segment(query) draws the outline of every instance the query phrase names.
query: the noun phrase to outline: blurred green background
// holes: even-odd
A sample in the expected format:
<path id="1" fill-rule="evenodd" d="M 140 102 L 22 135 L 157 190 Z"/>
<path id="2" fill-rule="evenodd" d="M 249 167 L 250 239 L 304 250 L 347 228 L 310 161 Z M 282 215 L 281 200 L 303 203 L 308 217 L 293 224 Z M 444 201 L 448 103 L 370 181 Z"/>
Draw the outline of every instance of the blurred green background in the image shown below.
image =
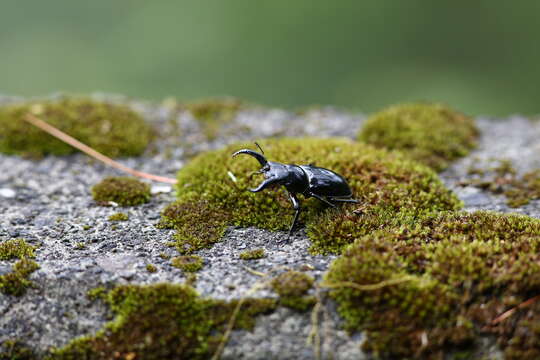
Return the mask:
<path id="1" fill-rule="evenodd" d="M 0 93 L 12 95 L 42 95 L 57 91 L 84 93 L 96 92 L 119 93 L 141 98 L 158 99 L 171 96 L 183 99 L 229 95 L 264 104 L 297 108 L 313 104 L 332 104 L 369 112 L 393 103 L 412 100 L 442 101 L 471 114 L 505 115 L 513 113 L 540 114 L 539 90 L 540 76 L 540 0 L 506 1 L 497 0 L 455 1 L 409 0 L 405 1 L 317 0 L 213 0 L 179 1 L 117 0 L 72 1 L 68 0 L 27 1 L 2 0 L 0 7 Z"/>

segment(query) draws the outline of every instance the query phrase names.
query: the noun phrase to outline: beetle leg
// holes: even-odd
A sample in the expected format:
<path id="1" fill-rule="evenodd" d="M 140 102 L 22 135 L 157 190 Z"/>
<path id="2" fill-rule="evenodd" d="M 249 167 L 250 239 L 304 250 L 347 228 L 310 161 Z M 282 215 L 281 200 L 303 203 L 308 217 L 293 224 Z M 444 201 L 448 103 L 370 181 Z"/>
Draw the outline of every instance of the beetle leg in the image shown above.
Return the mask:
<path id="1" fill-rule="evenodd" d="M 314 197 L 330 206 L 334 208 L 336 208 L 336 206 L 337 205 L 333 204 L 323 197 L 313 193 L 310 193 L 310 196 Z"/>
<path id="2" fill-rule="evenodd" d="M 299 201 L 294 193 L 288 193 L 288 194 L 291 201 L 292 202 L 295 213 L 289 232 L 289 236 L 291 235 L 297 222 L 299 216 L 300 210 L 301 210 Z"/>

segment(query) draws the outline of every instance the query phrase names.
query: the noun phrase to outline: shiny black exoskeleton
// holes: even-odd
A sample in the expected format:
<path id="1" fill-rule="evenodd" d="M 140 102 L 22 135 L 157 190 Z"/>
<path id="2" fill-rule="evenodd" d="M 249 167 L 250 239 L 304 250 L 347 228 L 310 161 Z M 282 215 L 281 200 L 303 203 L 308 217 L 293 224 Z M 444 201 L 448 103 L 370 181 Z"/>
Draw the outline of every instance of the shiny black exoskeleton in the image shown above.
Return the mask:
<path id="1" fill-rule="evenodd" d="M 252 192 L 259 192 L 273 185 L 283 185 L 287 191 L 295 212 L 292 224 L 289 231 L 291 235 L 297 222 L 300 211 L 300 204 L 296 194 L 302 194 L 305 198 L 314 197 L 332 207 L 337 207 L 333 202 L 350 202 L 357 203 L 358 201 L 352 198 L 352 192 L 348 184 L 344 178 L 338 174 L 330 170 L 312 165 L 304 165 L 284 164 L 277 162 L 268 161 L 263 155 L 255 151 L 248 149 L 242 149 L 231 155 L 234 157 L 240 154 L 246 154 L 252 156 L 258 160 L 262 167 L 257 173 L 262 173 L 265 179 L 259 186 L 253 189 L 248 190 Z"/>

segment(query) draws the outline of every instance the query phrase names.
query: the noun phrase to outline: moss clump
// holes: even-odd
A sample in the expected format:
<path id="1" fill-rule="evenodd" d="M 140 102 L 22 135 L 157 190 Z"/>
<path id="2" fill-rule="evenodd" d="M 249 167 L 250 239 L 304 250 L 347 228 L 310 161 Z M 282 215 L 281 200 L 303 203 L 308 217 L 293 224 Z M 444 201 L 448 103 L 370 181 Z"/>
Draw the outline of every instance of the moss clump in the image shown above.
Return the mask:
<path id="1" fill-rule="evenodd" d="M 98 286 L 98 287 L 88 290 L 87 295 L 88 298 L 93 300 L 98 299 L 106 300 L 107 289 L 106 288 L 102 286 Z"/>
<path id="2" fill-rule="evenodd" d="M 508 321 L 514 322 L 513 327 L 506 326 L 505 336 L 500 337 L 499 342 L 505 349 L 504 354 L 506 360 L 540 359 L 540 304 L 536 303 L 531 306 L 520 311 L 519 318 L 517 321 L 513 319 Z"/>
<path id="3" fill-rule="evenodd" d="M 133 206 L 142 204 L 148 202 L 151 197 L 151 190 L 149 185 L 134 178 L 126 177 L 107 177 L 99 183 L 93 186 L 91 190 L 94 200 L 100 203 L 114 202 L 121 206 Z"/>
<path id="4" fill-rule="evenodd" d="M 142 154 L 152 137 L 152 130 L 139 115 L 126 106 L 99 102 L 83 98 L 64 98 L 58 101 L 46 101 L 0 107 L 0 152 L 36 156 L 41 156 L 49 154 L 58 155 L 65 155 L 77 152 L 74 148 L 56 139 L 23 120 L 27 113 L 31 113 L 98 151 L 110 157 L 129 156 L 136 156 Z"/>
<path id="5" fill-rule="evenodd" d="M 247 250 L 239 254 L 240 259 L 245 260 L 249 260 L 260 259 L 266 257 L 265 250 L 261 248 L 257 249 Z"/>
<path id="6" fill-rule="evenodd" d="M 194 201 L 177 202 L 170 205 L 163 211 L 161 221 L 158 227 L 167 228 L 175 228 L 177 232 L 175 236 L 176 240 L 173 244 L 181 254 L 188 254 L 201 249 L 210 247 L 221 239 L 226 229 L 228 223 L 229 215 L 218 207 L 212 206 L 210 202 L 202 200 L 192 200 Z"/>
<path id="7" fill-rule="evenodd" d="M 504 193 L 508 199 L 508 205 L 512 207 L 517 207 L 522 206 L 528 204 L 532 200 L 540 199 L 540 170 L 537 170 L 524 174 L 521 179 L 516 179 L 511 182 L 511 187 Z"/>
<path id="8" fill-rule="evenodd" d="M 460 207 L 460 201 L 445 188 L 432 170 L 401 155 L 343 139 L 298 138 L 294 139 L 272 139 L 259 142 L 269 160 L 287 163 L 307 164 L 312 163 L 338 172 L 347 179 L 352 188 L 355 198 L 359 199 L 361 204 L 345 205 L 336 211 L 329 211 L 315 198 L 304 202 L 300 220 L 307 224 L 314 251 L 323 252 L 337 252 L 358 237 L 380 227 L 381 223 L 374 216 L 370 225 L 360 225 L 366 223 L 363 214 L 386 213 L 386 218 L 380 221 L 415 218 L 443 210 L 452 210 Z M 218 151 L 213 151 L 197 156 L 178 173 L 178 201 L 163 211 L 162 225 L 177 229 L 176 240 L 178 249 L 182 252 L 191 252 L 211 245 L 220 239 L 228 225 L 253 226 L 271 230 L 286 230 L 291 224 L 293 209 L 284 190 L 278 189 L 274 192 L 269 190 L 255 194 L 246 190 L 255 186 L 263 179 L 248 176 L 260 166 L 254 158 L 246 157 L 231 158 L 231 153 L 252 144 L 235 144 Z"/>
<path id="9" fill-rule="evenodd" d="M 359 139 L 375 146 L 390 149 L 401 150 L 413 158 L 437 170 L 442 170 L 448 166 L 450 162 L 465 155 L 475 146 L 477 137 L 479 133 L 472 119 L 443 105 L 437 104 L 404 104 L 390 107 L 371 116 L 366 122 L 359 134 Z"/>
<path id="10" fill-rule="evenodd" d="M 227 123 L 233 120 L 238 111 L 244 106 L 239 99 L 231 98 L 218 98 L 199 101 L 191 103 L 182 104 L 180 108 L 188 111 L 199 121 L 207 138 L 211 140 L 216 138 L 222 126 Z"/>
<path id="11" fill-rule="evenodd" d="M 203 268 L 203 260 L 200 256 L 192 255 L 185 255 L 181 256 L 175 257 L 171 259 L 171 265 L 182 270 L 186 272 L 196 272 Z"/>
<path id="12" fill-rule="evenodd" d="M 26 290 L 32 283 L 28 279 L 31 273 L 39 268 L 38 264 L 35 261 L 24 258 L 15 263 L 13 267 L 13 271 L 9 273 L 0 276 L 0 291 L 5 294 L 9 295 L 20 296 L 24 294 Z"/>
<path id="13" fill-rule="evenodd" d="M 366 330 L 369 336 L 364 348 L 383 358 L 437 358 L 443 354 L 445 346 L 466 348 L 472 344 L 476 335 L 487 332 L 484 327 L 506 308 L 500 304 L 516 305 L 536 294 L 540 286 L 540 220 L 518 215 L 508 215 L 486 212 L 471 213 L 445 213 L 425 218 L 415 224 L 396 227 L 378 231 L 358 239 L 346 249 L 341 257 L 334 261 L 325 277 L 325 285 L 331 288 L 331 296 L 339 303 L 339 310 L 349 330 Z M 515 321 L 521 321 L 523 315 L 516 315 L 512 321 L 503 322 L 488 331 L 497 336 L 503 347 L 516 342 L 521 335 L 514 327 Z"/>
<path id="14" fill-rule="evenodd" d="M 526 173 L 520 177 L 510 161 L 506 159 L 500 159 L 498 165 L 485 170 L 472 167 L 469 171 L 469 175 L 479 175 L 460 184 L 463 185 L 471 185 L 491 192 L 497 194 L 504 194 L 507 198 L 507 204 L 511 207 L 518 207 L 526 205 L 532 200 L 540 199 L 540 170 L 536 170 Z"/>
<path id="15" fill-rule="evenodd" d="M 153 273 L 157 272 L 157 269 L 155 265 L 152 264 L 148 264 L 146 265 L 146 269 L 149 273 Z"/>
<path id="16" fill-rule="evenodd" d="M 162 252 L 159 254 L 160 258 L 161 258 L 165 260 L 169 260 L 171 257 L 172 256 L 164 252 Z"/>
<path id="17" fill-rule="evenodd" d="M 0 343 L 0 360 L 31 360 L 38 359 L 38 356 L 27 346 L 19 340 L 7 340 Z"/>
<path id="18" fill-rule="evenodd" d="M 32 258 L 35 256 L 35 247 L 26 243 L 25 239 L 12 239 L 0 243 L 0 260 L 9 260 L 17 258 L 22 259 L 27 257 Z"/>
<path id="19" fill-rule="evenodd" d="M 272 280 L 271 285 L 273 289 L 280 297 L 280 304 L 300 311 L 306 311 L 316 303 L 315 297 L 311 296 L 306 296 L 309 290 L 313 287 L 314 279 L 310 276 L 298 271 L 288 271 L 280 275 Z"/>
<path id="20" fill-rule="evenodd" d="M 129 220 L 129 216 L 125 213 L 117 213 L 110 215 L 108 219 L 110 221 L 125 221 Z"/>
<path id="21" fill-rule="evenodd" d="M 109 359 L 113 358 L 154 359 L 208 359 L 214 353 L 237 303 L 200 298 L 193 288 L 185 285 L 158 284 L 145 286 L 120 286 L 109 292 L 106 301 L 115 315 L 114 319 L 94 335 L 79 338 L 62 348 L 54 351 L 50 359 L 60 360 L 65 359 Z M 276 306 L 275 300 L 267 299 L 247 299 L 240 309 L 234 328 L 249 330 L 253 328 L 256 315 L 273 311 Z"/>

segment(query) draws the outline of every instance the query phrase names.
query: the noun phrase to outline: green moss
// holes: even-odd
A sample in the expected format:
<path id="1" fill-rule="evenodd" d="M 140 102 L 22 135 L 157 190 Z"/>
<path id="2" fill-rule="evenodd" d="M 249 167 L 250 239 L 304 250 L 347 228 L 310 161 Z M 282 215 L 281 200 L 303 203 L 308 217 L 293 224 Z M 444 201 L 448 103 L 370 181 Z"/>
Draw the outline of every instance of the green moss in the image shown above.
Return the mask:
<path id="1" fill-rule="evenodd" d="M 271 285 L 273 289 L 280 297 L 280 304 L 300 311 L 305 311 L 312 307 L 317 302 L 314 296 L 307 296 L 308 291 L 313 287 L 314 279 L 310 276 L 298 271 L 288 271 L 280 275 L 272 280 Z"/>
<path id="2" fill-rule="evenodd" d="M 470 175 L 476 174 L 481 177 L 472 178 L 461 183 L 461 185 L 468 185 L 477 187 L 491 192 L 497 194 L 504 194 L 507 198 L 507 204 L 511 207 L 520 207 L 526 205 L 532 200 L 540 199 L 540 171 L 539 169 L 526 173 L 520 177 L 510 161 L 506 159 L 497 159 L 498 165 L 485 170 L 474 167 L 468 170 Z"/>
<path id="3" fill-rule="evenodd" d="M 110 215 L 108 219 L 110 221 L 125 221 L 129 220 L 129 216 L 125 213 L 117 213 Z"/>
<path id="4" fill-rule="evenodd" d="M 512 207 L 519 207 L 528 204 L 532 200 L 540 199 L 540 170 L 537 170 L 524 174 L 521 179 L 516 179 L 512 181 L 510 189 L 505 192 L 505 194 L 508 199 L 508 205 Z"/>
<path id="5" fill-rule="evenodd" d="M 491 170 L 500 177 L 504 177 L 510 175 L 510 176 L 514 176 L 518 173 L 517 172 L 512 163 L 511 160 L 507 159 L 499 159 L 498 161 L 498 165 L 494 166 Z"/>
<path id="6" fill-rule="evenodd" d="M 450 162 L 467 154 L 471 149 L 475 147 L 478 131 L 472 119 L 443 105 L 435 104 L 404 104 L 390 107 L 371 116 L 366 122 L 359 134 L 359 139 L 375 146 L 390 149 L 394 149 L 402 151 L 413 158 L 437 170 L 442 170 L 448 166 Z"/>
<path id="7" fill-rule="evenodd" d="M 260 259 L 266 257 L 265 250 L 261 248 L 257 249 L 247 250 L 239 254 L 240 259 L 245 260 L 249 260 Z"/>
<path id="8" fill-rule="evenodd" d="M 172 256 L 164 252 L 162 252 L 159 254 L 160 258 L 161 258 L 165 260 L 169 260 L 171 257 Z"/>
<path id="9" fill-rule="evenodd" d="M 91 289 L 90 289 L 87 293 L 88 298 L 94 300 L 96 299 L 100 299 L 104 300 L 106 299 L 107 289 L 103 286 L 98 286 L 98 287 Z"/>
<path id="10" fill-rule="evenodd" d="M 499 343 L 505 348 L 504 354 L 506 360 L 539 359 L 540 357 L 540 305 L 537 303 L 526 309 L 521 311 L 521 315 L 517 321 L 513 321 L 512 332 L 505 328 L 506 332 L 504 335 L 510 334 L 514 336 L 503 336 L 499 339 Z"/>
<path id="11" fill-rule="evenodd" d="M 171 259 L 171 265 L 182 270 L 186 272 L 196 272 L 203 268 L 203 260 L 200 256 L 192 255 L 185 255 L 181 256 L 175 257 Z"/>
<path id="12" fill-rule="evenodd" d="M 20 296 L 24 294 L 26 290 L 32 283 L 28 278 L 30 274 L 39 268 L 38 264 L 34 261 L 27 258 L 23 258 L 15 263 L 13 267 L 13 271 L 9 273 L 0 276 L 0 291 L 5 294 L 9 295 Z"/>
<path id="13" fill-rule="evenodd" d="M 175 237 L 175 241 L 172 245 L 182 254 L 189 254 L 201 249 L 210 247 L 221 239 L 226 229 L 229 218 L 229 214 L 217 207 L 213 206 L 207 201 L 194 199 L 193 201 L 178 202 L 170 205 L 162 212 L 162 219 L 158 227 L 173 228 L 177 230 Z"/>
<path id="14" fill-rule="evenodd" d="M 146 269 L 149 273 L 153 273 L 157 272 L 157 269 L 155 265 L 152 264 L 148 264 L 146 265 Z"/>
<path id="15" fill-rule="evenodd" d="M 38 359 L 38 356 L 27 346 L 19 340 L 7 340 L 0 343 L 0 360 L 33 360 Z"/>
<path id="16" fill-rule="evenodd" d="M 436 358 L 444 353 L 445 346 L 455 348 L 471 346 L 476 336 L 487 331 L 483 328 L 502 311 L 500 301 L 517 303 L 527 299 L 540 288 L 540 220 L 518 215 L 508 215 L 486 212 L 470 213 L 443 213 L 425 218 L 415 224 L 401 225 L 374 232 L 358 239 L 344 251 L 343 255 L 334 261 L 325 277 L 326 286 L 331 288 L 331 295 L 337 302 L 348 329 L 352 331 L 365 330 L 369 335 L 363 348 L 385 358 Z M 511 344 L 521 334 L 514 332 L 513 322 L 522 318 L 518 316 L 514 320 L 500 325 L 492 331 L 503 344 Z M 491 313 L 486 313 L 487 304 L 494 304 Z M 429 340 L 423 344 L 422 338 Z"/>
<path id="17" fill-rule="evenodd" d="M 196 287 L 197 279 L 197 275 L 194 273 L 189 273 L 185 274 L 185 284 L 194 287 Z"/>
<path id="18" fill-rule="evenodd" d="M 209 99 L 180 105 L 180 108 L 189 111 L 200 123 L 202 125 L 204 134 L 211 140 L 216 138 L 223 125 L 233 120 L 238 111 L 244 106 L 239 99 L 231 98 L 218 98 L 216 99 Z"/>
<path id="19" fill-rule="evenodd" d="M 49 154 L 58 155 L 64 155 L 76 152 L 74 148 L 56 139 L 23 120 L 27 113 L 31 113 L 102 153 L 112 157 L 141 155 L 152 138 L 152 130 L 139 115 L 126 106 L 99 102 L 83 98 L 71 98 L 67 97 L 56 101 L 48 101 L 34 102 L 18 105 L 11 105 L 0 107 L 0 152 L 36 156 L 41 156 Z"/>
<path id="20" fill-rule="evenodd" d="M 126 177 L 107 177 L 99 183 L 93 186 L 91 190 L 94 200 L 100 203 L 107 203 L 111 201 L 116 203 L 121 206 L 133 206 L 142 204 L 148 202 L 151 197 L 151 190 L 149 185 L 134 178 Z"/>
<path id="21" fill-rule="evenodd" d="M 62 348 L 54 351 L 49 359 L 61 360 L 66 359 L 96 359 L 127 358 L 151 360 L 156 359 L 208 359 L 215 351 L 237 302 L 226 302 L 217 300 L 200 298 L 193 288 L 183 285 L 158 284 L 145 286 L 120 286 L 109 292 L 106 301 L 116 317 L 94 335 L 78 338 Z M 248 299 L 241 308 L 233 328 L 249 330 L 253 328 L 256 315 L 273 311 L 276 306 L 275 300 L 267 299 Z"/>
<path id="22" fill-rule="evenodd" d="M 397 153 L 392 153 L 343 139 L 298 138 L 294 139 L 275 139 L 259 141 L 268 159 L 288 163 L 307 164 L 311 163 L 334 170 L 344 176 L 351 186 L 355 197 L 360 200 L 361 205 L 345 205 L 336 211 L 326 209 L 319 201 L 312 199 L 301 202 L 304 209 L 299 220 L 307 224 L 308 233 L 313 243 L 313 250 L 319 252 L 337 252 L 345 245 L 362 235 L 382 226 L 381 222 L 412 219 L 443 210 L 452 210 L 460 207 L 460 201 L 444 187 L 433 171 Z M 248 176 L 260 167 L 252 157 L 230 158 L 235 150 L 252 146 L 252 144 L 235 144 L 218 151 L 213 151 L 197 156 L 179 172 L 177 185 L 178 201 L 163 211 L 162 225 L 177 229 L 176 240 L 178 249 L 182 252 L 192 252 L 211 245 L 220 239 L 228 225 L 247 227 L 254 226 L 270 230 L 286 230 L 290 226 L 293 210 L 284 189 L 270 190 L 255 194 L 246 190 L 255 186 L 263 179 Z M 387 214 L 381 221 L 374 214 Z M 366 222 L 366 217 L 371 217 L 371 222 Z"/>
<path id="23" fill-rule="evenodd" d="M 20 238 L 18 239 L 13 239 L 2 242 L 0 242 L 0 260 L 9 260 L 17 258 L 22 259 L 27 257 L 31 258 L 35 257 L 35 253 L 36 247 L 31 245 L 27 244 L 25 240 Z"/>

